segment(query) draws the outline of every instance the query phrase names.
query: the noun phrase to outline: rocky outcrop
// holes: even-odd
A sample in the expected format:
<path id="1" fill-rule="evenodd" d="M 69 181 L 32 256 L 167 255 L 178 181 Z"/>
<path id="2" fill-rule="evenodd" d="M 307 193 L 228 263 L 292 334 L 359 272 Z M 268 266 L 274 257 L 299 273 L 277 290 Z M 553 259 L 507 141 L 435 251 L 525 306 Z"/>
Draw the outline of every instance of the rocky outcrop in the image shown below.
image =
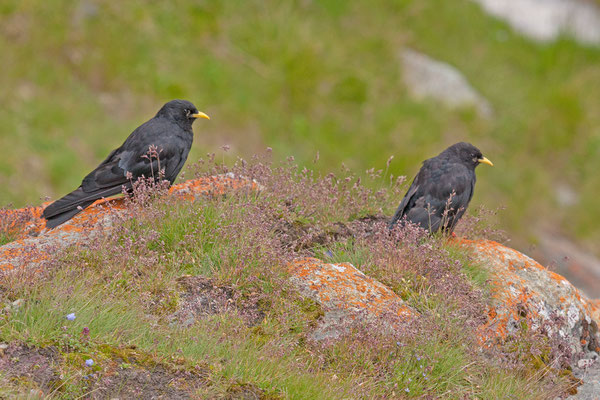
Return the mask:
<path id="1" fill-rule="evenodd" d="M 481 116 L 488 118 L 492 116 L 492 108 L 488 101 L 473 88 L 466 79 L 457 69 L 450 65 L 433 59 L 428 56 L 406 48 L 401 54 L 404 82 L 412 96 L 419 100 L 428 98 L 439 102 L 452 109 L 458 108 L 473 107 Z"/>
<path id="2" fill-rule="evenodd" d="M 481 346 L 492 346 L 524 331 L 545 335 L 550 343 L 566 344 L 576 376 L 587 377 L 600 376 L 597 358 L 600 351 L 600 339 L 598 328 L 600 317 L 599 302 L 588 298 L 563 277 L 547 269 L 526 255 L 493 241 L 456 239 L 456 243 L 472 252 L 473 256 L 489 273 L 487 314 L 484 323 L 477 329 Z M 360 271 L 357 267 L 347 263 L 327 263 L 314 258 L 301 258 L 289 265 L 290 279 L 301 295 L 319 304 L 323 313 L 311 335 L 313 340 L 335 339 L 352 327 L 355 322 L 397 331 L 419 318 L 419 313 L 405 302 L 391 289 Z M 69 246 L 83 243 L 91 236 L 109 232 L 115 219 L 127 210 L 122 200 L 102 200 L 83 212 L 72 220 L 56 229 L 47 231 L 40 217 L 43 207 L 6 211 L 4 216 L 5 230 L 13 230 L 14 241 L 0 247 L 0 274 L 19 268 L 44 268 L 44 262 L 51 259 L 55 253 Z M 188 200 L 205 195 L 219 195 L 231 190 L 260 189 L 257 183 L 230 174 L 189 181 L 171 188 L 171 194 Z M 207 300 L 189 304 L 192 314 L 206 312 L 206 304 L 213 306 L 228 302 L 227 290 L 223 289 Z M 598 388 L 591 377 L 584 387 L 592 393 Z M 203 281 L 194 292 L 205 293 Z"/>
<path id="3" fill-rule="evenodd" d="M 545 41 L 554 39 L 563 34 L 568 34 L 581 43 L 595 45 L 600 44 L 600 9 L 593 2 L 580 0 L 475 0 L 488 13 L 504 20 L 515 30 L 532 39 Z"/>
<path id="4" fill-rule="evenodd" d="M 481 344 L 487 346 L 515 335 L 526 325 L 529 330 L 543 333 L 551 338 L 561 339 L 570 345 L 570 352 L 576 360 L 586 360 L 581 365 L 591 366 L 595 361 L 596 353 L 600 351 L 600 339 L 597 322 L 600 318 L 600 310 L 596 302 L 589 299 L 563 277 L 548 270 L 526 255 L 495 242 L 486 240 L 472 241 L 460 239 L 459 244 L 470 250 L 483 267 L 490 272 L 490 298 L 487 315 L 487 322 L 479 328 Z M 368 322 L 376 320 L 385 315 L 397 317 L 405 321 L 418 317 L 417 312 L 408 306 L 389 288 L 367 276 L 348 263 L 330 264 L 312 258 L 299 260 L 291 265 L 292 280 L 304 295 L 318 302 L 325 309 L 325 315 L 316 337 L 329 337 L 338 335 L 343 330 L 342 321 L 361 319 Z"/>
<path id="5" fill-rule="evenodd" d="M 3 222 L 4 230 L 15 239 L 11 242 L 0 247 L 0 273 L 21 267 L 38 268 L 58 252 L 72 245 L 86 242 L 90 238 L 110 229 L 114 222 L 126 209 L 123 198 L 99 200 L 69 221 L 52 230 L 45 229 L 45 220 L 41 218 L 43 209 L 50 203 L 37 207 L 30 207 L 23 209 L 4 211 L 0 218 Z M 220 195 L 226 192 L 243 188 L 258 188 L 257 184 L 244 178 L 237 177 L 232 174 L 190 180 L 170 188 L 169 193 L 189 200 L 205 195 Z"/>

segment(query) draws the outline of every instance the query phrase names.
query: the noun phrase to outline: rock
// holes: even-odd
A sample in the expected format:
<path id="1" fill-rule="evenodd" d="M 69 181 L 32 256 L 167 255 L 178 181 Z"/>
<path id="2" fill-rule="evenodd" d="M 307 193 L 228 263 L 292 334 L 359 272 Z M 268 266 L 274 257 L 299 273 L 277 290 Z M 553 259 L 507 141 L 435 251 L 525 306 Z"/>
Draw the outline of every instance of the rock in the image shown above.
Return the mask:
<path id="1" fill-rule="evenodd" d="M 298 289 L 302 295 L 315 301 L 322 307 L 325 314 L 312 334 L 313 340 L 335 339 L 347 331 L 354 323 L 368 323 L 382 325 L 386 328 L 397 329 L 417 315 L 416 311 L 407 306 L 405 302 L 389 288 L 377 281 L 367 276 L 349 263 L 333 264 L 325 263 L 315 258 L 304 258 L 296 261 L 290 265 L 291 281 Z"/>
<path id="2" fill-rule="evenodd" d="M 438 101 L 450 108 L 474 107 L 481 116 L 488 118 L 492 116 L 492 108 L 488 101 L 472 88 L 466 79 L 457 69 L 450 65 L 433 59 L 425 55 L 409 49 L 404 49 L 401 54 L 404 82 L 412 95 L 419 100 L 430 98 Z"/>
<path id="3" fill-rule="evenodd" d="M 98 5 L 93 2 L 85 0 L 80 0 L 75 8 L 72 18 L 72 24 L 78 26 L 82 25 L 82 23 L 89 19 L 93 19 L 99 15 L 99 10 Z"/>
<path id="4" fill-rule="evenodd" d="M 576 205 L 579 201 L 579 194 L 575 191 L 571 185 L 564 183 L 557 183 L 555 187 L 555 197 L 558 204 L 563 207 L 571 207 Z"/>
<path id="5" fill-rule="evenodd" d="M 41 218 L 43 209 L 50 203 L 37 207 L 14 210 L 3 210 L 0 218 L 4 223 L 4 230 L 16 235 L 16 240 L 0 247 L 0 274 L 18 267 L 39 268 L 46 262 L 52 259 L 55 254 L 73 244 L 86 242 L 90 238 L 106 232 L 111 228 L 116 217 L 125 211 L 125 207 L 123 198 L 108 200 L 104 199 L 99 200 L 69 221 L 52 230 L 45 229 L 45 220 Z M 258 184 L 247 179 L 229 174 L 191 180 L 171 187 L 169 193 L 190 201 L 204 195 L 221 195 L 226 192 L 245 188 L 254 190 L 259 188 Z"/>
<path id="6" fill-rule="evenodd" d="M 1 310 L 7 313 L 14 312 L 18 311 L 21 306 L 23 305 L 24 301 L 23 299 L 17 299 L 17 300 L 10 302 L 10 301 L 5 303 L 5 306 Z"/>
<path id="7" fill-rule="evenodd" d="M 548 336 L 560 338 L 568 344 L 575 361 L 600 350 L 600 340 L 597 322 L 600 317 L 600 309 L 582 293 L 563 277 L 547 269 L 529 257 L 515 250 L 492 241 L 472 241 L 461 239 L 460 243 L 473 251 L 473 254 L 492 275 L 490 284 L 492 292 L 488 312 L 489 320 L 480 330 L 482 342 L 492 342 L 496 339 L 503 339 L 518 332 L 523 322 L 533 331 L 543 330 Z"/>
<path id="8" fill-rule="evenodd" d="M 587 369 L 591 367 L 595 362 L 595 360 L 593 359 L 580 359 L 577 363 L 577 367 L 581 369 Z"/>
<path id="9" fill-rule="evenodd" d="M 592 2 L 577 0 L 475 0 L 487 13 L 504 20 L 514 29 L 524 35 L 535 40 L 546 41 L 553 40 L 563 33 L 568 34 L 578 41 L 585 44 L 596 45 L 600 44 L 600 8 Z"/>
<path id="10" fill-rule="evenodd" d="M 568 397 L 569 400 L 600 400 L 600 367 L 597 363 L 590 368 L 585 370 L 574 368 L 573 372 L 576 378 L 583 380 L 583 384 L 577 388 L 577 394 Z"/>

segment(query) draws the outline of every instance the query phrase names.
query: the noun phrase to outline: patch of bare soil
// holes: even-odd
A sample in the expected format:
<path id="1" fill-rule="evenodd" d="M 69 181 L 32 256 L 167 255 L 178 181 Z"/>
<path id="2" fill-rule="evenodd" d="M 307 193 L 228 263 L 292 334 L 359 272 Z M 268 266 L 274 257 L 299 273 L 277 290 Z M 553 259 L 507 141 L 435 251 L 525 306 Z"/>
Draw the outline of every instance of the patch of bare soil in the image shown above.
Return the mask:
<path id="1" fill-rule="evenodd" d="M 32 388 L 39 389 L 41 395 L 60 394 L 68 390 L 67 385 L 77 385 L 77 391 L 84 389 L 84 398 L 93 399 L 119 398 L 124 399 L 192 399 L 196 390 L 208 384 L 209 369 L 203 367 L 187 368 L 149 362 L 145 359 L 139 362 L 133 355 L 125 360 L 119 357 L 102 361 L 100 368 L 88 369 L 67 379 L 60 372 L 64 359 L 57 347 L 38 348 L 20 344 L 10 344 L 6 349 L 0 350 L 0 369 L 3 379 L 19 390 Z"/>
<path id="2" fill-rule="evenodd" d="M 183 370 L 176 370 L 161 364 L 146 368 L 137 366 L 125 365 L 117 359 L 107 367 L 100 376 L 96 378 L 93 373 L 87 378 L 90 382 L 89 398 L 94 399 L 119 398 L 124 399 L 136 398 L 143 399 L 187 399 L 194 398 L 194 390 L 206 385 L 208 373 L 199 369 L 193 371 Z"/>
<path id="3" fill-rule="evenodd" d="M 244 295 L 234 289 L 233 287 L 224 285 L 218 285 L 214 280 L 200 276 L 183 276 L 178 279 L 179 284 L 183 290 L 178 310 L 170 316 L 171 323 L 177 323 L 184 327 L 191 326 L 197 320 L 207 316 L 229 312 L 234 312 L 241 316 L 249 326 L 257 325 L 264 317 L 264 312 L 261 306 L 261 296 L 257 293 L 252 293 L 249 295 Z"/>
<path id="4" fill-rule="evenodd" d="M 59 351 L 54 347 L 39 348 L 22 345 L 10 344 L 6 349 L 0 350 L 0 370 L 4 378 L 12 382 L 20 384 L 21 386 L 34 387 L 38 388 L 45 393 L 50 393 L 60 387 L 61 383 L 58 367 L 61 361 L 61 357 Z"/>

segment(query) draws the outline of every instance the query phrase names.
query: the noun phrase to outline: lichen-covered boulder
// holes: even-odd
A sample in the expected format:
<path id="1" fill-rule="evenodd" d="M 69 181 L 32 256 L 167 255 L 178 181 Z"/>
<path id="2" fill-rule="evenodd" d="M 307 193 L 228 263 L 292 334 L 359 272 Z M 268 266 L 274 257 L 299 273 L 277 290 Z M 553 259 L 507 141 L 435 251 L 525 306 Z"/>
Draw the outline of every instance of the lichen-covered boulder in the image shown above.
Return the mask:
<path id="1" fill-rule="evenodd" d="M 600 349 L 597 320 L 600 321 L 600 310 L 595 303 L 589 299 L 563 277 L 549 270 L 524 254 L 495 242 L 486 240 L 472 241 L 462 239 L 460 243 L 470 249 L 476 258 L 491 274 L 491 298 L 488 311 L 488 321 L 480 330 L 483 342 L 505 337 L 517 333 L 524 321 L 528 328 L 536 331 L 542 329 L 549 335 L 556 335 L 568 342 L 571 352 L 576 359 L 592 359 Z"/>
<path id="2" fill-rule="evenodd" d="M 399 296 L 386 286 L 366 275 L 349 263 L 327 263 L 315 258 L 305 258 L 293 262 L 289 268 L 292 275 L 291 280 L 302 295 L 315 301 L 322 307 L 324 314 L 312 336 L 314 340 L 336 338 L 346 332 L 348 328 L 357 323 L 370 323 L 386 328 L 395 329 L 400 328 L 403 323 L 408 322 L 417 315 Z"/>

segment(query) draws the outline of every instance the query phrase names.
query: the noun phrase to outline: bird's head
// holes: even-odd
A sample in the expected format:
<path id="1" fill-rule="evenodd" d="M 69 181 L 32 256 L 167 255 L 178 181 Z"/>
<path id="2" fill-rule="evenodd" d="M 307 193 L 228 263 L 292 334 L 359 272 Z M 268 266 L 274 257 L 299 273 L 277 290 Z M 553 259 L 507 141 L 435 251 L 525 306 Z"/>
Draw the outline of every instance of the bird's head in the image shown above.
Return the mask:
<path id="1" fill-rule="evenodd" d="M 473 168 L 477 166 L 481 163 L 493 166 L 493 164 L 490 160 L 483 156 L 480 150 L 476 147 L 469 143 L 464 142 L 460 142 L 449 147 L 445 152 L 448 152 L 454 156 L 459 158 L 462 163 Z"/>
<path id="2" fill-rule="evenodd" d="M 210 119 L 208 115 L 202 112 L 198 111 L 196 107 L 191 102 L 184 100 L 173 100 L 166 103 L 159 111 L 155 117 L 162 117 L 171 119 L 185 127 L 191 127 L 192 123 L 198 118 Z"/>

